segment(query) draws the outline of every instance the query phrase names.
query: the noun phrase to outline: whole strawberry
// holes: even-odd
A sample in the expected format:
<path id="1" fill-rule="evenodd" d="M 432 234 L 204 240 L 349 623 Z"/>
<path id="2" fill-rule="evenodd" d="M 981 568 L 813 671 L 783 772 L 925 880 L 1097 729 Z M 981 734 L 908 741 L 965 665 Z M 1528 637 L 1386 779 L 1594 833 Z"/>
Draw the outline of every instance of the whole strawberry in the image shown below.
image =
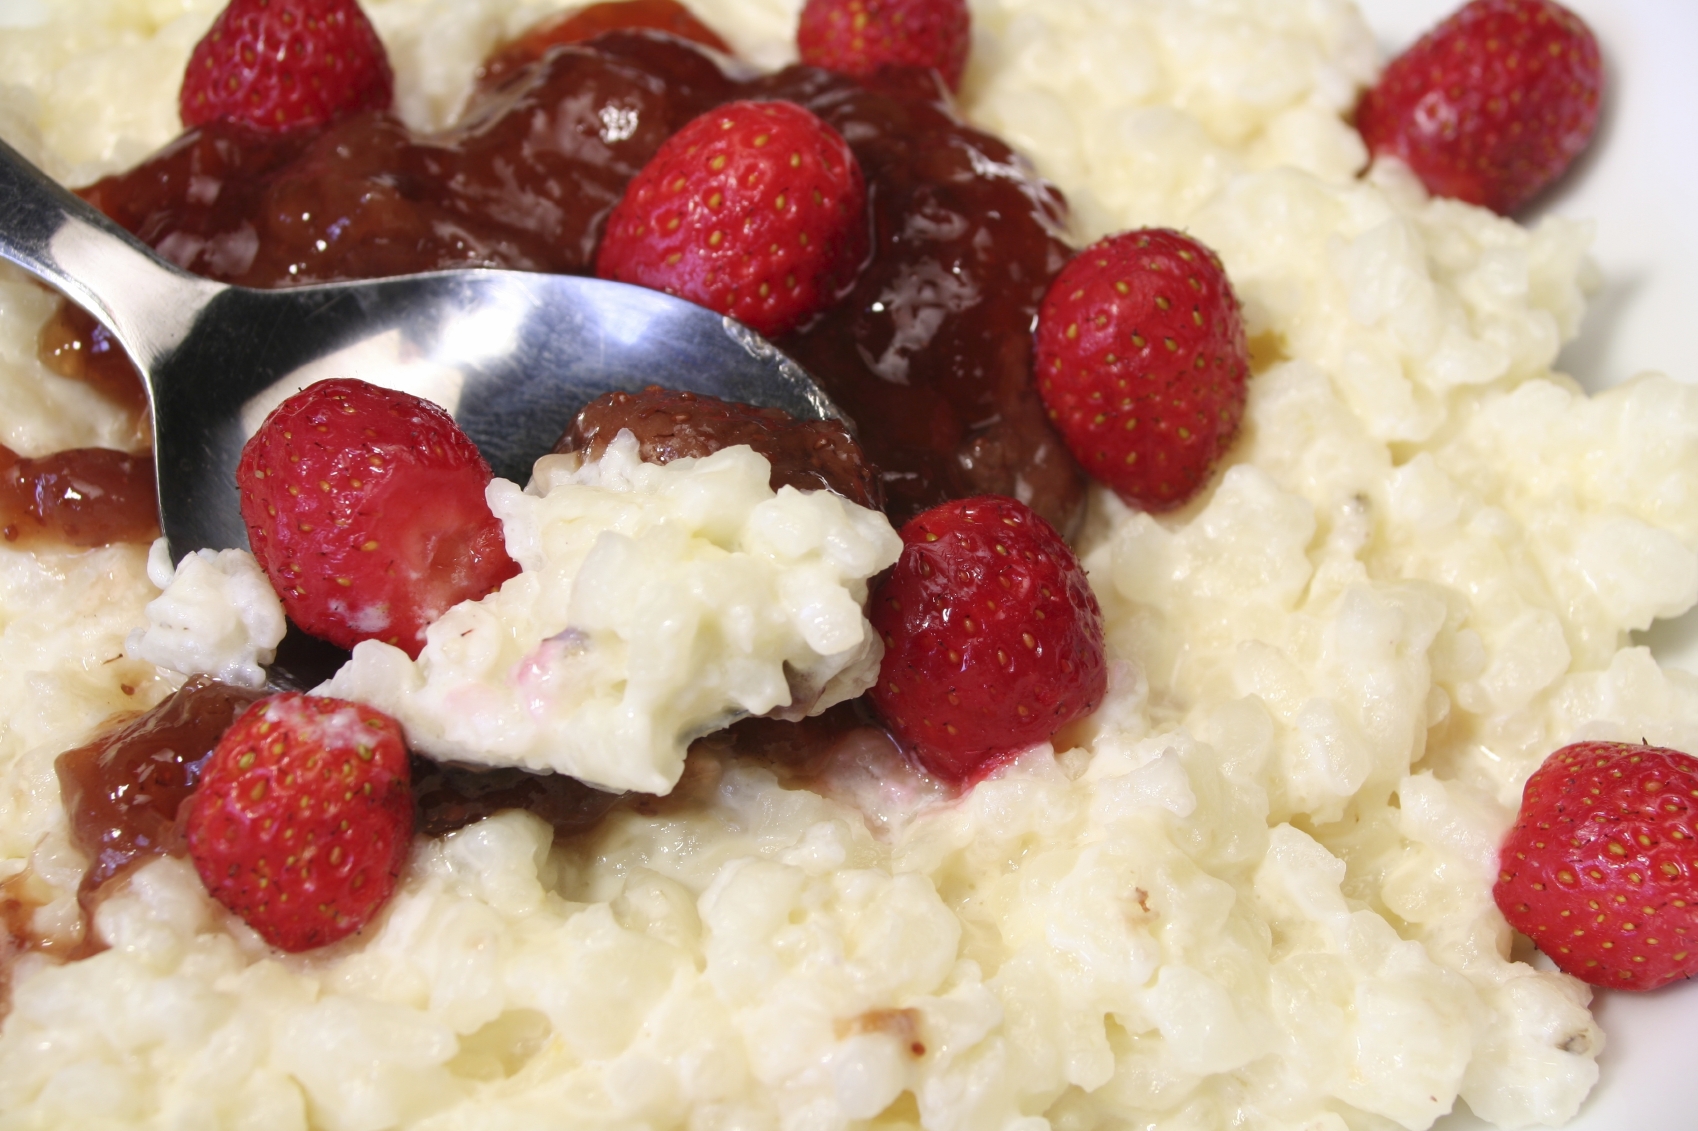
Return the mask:
<path id="1" fill-rule="evenodd" d="M 1500 874 L 1493 893 L 1510 925 L 1528 936 L 1562 970 L 1594 985 L 1648 991 L 1698 971 L 1698 759 L 1666 748 L 1596 741 L 1573 744 L 1554 752 L 1527 781 L 1518 818 L 1500 851 Z"/>
<path id="2" fill-rule="evenodd" d="M 869 619 L 886 646 L 878 682 L 868 695 L 895 737 L 932 773 L 951 781 L 975 780 L 1008 756 L 1053 736 L 1060 728 L 1096 709 L 1106 687 L 1106 669 L 1100 609 L 1079 562 L 1056 531 L 1026 505 L 1006 497 L 986 496 L 948 502 L 915 517 L 901 529 L 904 552 L 869 600 Z"/>
<path id="3" fill-rule="evenodd" d="M 179 95 L 180 117 L 188 128 L 225 118 L 269 133 L 320 125 L 366 109 L 387 109 L 392 102 L 393 78 L 385 49 L 356 0 L 232 0 L 193 50 Z"/>
<path id="4" fill-rule="evenodd" d="M 331 379 L 310 386 L 278 406 L 244 448 L 236 475 L 251 548 L 280 596 L 287 614 L 304 630 L 346 648 L 369 638 L 392 643 L 416 657 L 424 642 L 423 629 L 455 603 L 481 597 L 518 572 L 483 494 L 492 477 L 487 463 L 449 415 L 430 401 L 349 379 Z"/>
<path id="5" fill-rule="evenodd" d="M 1431 192 L 1510 214 L 1561 174 L 1589 142 L 1597 122 L 1602 75 L 1599 47 L 1590 29 L 1577 15 L 1551 0 L 1471 0 L 1388 65 L 1378 84 L 1364 95 L 1356 111 L 1356 125 L 1374 155 L 1394 155 L 1406 162 Z"/>
<path id="6" fill-rule="evenodd" d="M 797 43 L 801 60 L 806 64 L 849 75 L 868 75 L 889 64 L 936 68 L 952 91 L 958 89 L 967 59 L 971 36 L 967 0 L 807 0 L 798 19 Z"/>
<path id="7" fill-rule="evenodd" d="M 390 897 L 409 853 L 414 817 L 408 756 L 397 723 L 371 708 L 345 701 L 286 693 L 255 703 L 227 730 L 205 763 L 186 816 L 185 833 L 192 861 L 212 896 L 254 928 L 269 943 L 289 952 L 326 945 L 363 928 Z"/>
<path id="8" fill-rule="evenodd" d="M 769 337 L 785 333 L 839 298 L 853 281 L 867 247 L 866 193 L 861 169 L 842 137 L 812 113 L 790 102 L 731 102 L 693 120 L 671 137 L 632 181 L 610 217 L 595 267 L 601 277 L 662 290 L 729 315 Z"/>
<path id="9" fill-rule="evenodd" d="M 1080 465 L 1131 504 L 1158 513 L 1184 504 L 1206 484 L 1213 468 L 1237 434 L 1247 397 L 1248 349 L 1239 304 L 1218 258 L 1208 248 L 1180 232 L 1147 228 L 1111 236 L 1077 254 L 1053 281 L 1040 308 L 1035 344 L 1035 376 L 1050 417 Z"/>

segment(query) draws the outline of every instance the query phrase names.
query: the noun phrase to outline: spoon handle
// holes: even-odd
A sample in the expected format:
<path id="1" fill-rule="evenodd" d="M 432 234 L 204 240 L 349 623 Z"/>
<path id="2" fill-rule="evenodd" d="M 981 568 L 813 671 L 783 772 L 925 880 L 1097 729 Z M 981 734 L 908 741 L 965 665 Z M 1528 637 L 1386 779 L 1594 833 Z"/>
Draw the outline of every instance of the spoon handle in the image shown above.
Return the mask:
<path id="1" fill-rule="evenodd" d="M 181 342 L 203 307 L 227 286 L 196 277 L 167 262 L 84 201 L 62 187 L 0 139 L 0 255 L 50 285 L 87 310 L 115 335 L 144 374 L 151 374 L 157 362 Z"/>

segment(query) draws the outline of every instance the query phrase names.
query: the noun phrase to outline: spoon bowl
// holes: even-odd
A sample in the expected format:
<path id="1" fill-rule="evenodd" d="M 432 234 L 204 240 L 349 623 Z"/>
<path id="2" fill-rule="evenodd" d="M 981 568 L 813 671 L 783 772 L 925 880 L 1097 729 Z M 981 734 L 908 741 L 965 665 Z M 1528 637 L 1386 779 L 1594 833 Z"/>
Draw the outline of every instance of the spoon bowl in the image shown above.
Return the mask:
<path id="1" fill-rule="evenodd" d="M 319 379 L 350 376 L 431 399 L 449 411 L 499 475 L 522 483 L 582 407 L 607 392 L 659 385 L 786 411 L 801 419 L 843 418 L 831 401 L 796 363 L 737 321 L 663 293 L 593 278 L 475 269 L 266 291 L 230 286 L 194 276 L 167 262 L 0 141 L 0 254 L 85 307 L 122 344 L 146 380 L 151 412 L 161 525 L 174 561 L 195 549 L 247 547 L 234 478 L 242 446 L 276 404 Z"/>

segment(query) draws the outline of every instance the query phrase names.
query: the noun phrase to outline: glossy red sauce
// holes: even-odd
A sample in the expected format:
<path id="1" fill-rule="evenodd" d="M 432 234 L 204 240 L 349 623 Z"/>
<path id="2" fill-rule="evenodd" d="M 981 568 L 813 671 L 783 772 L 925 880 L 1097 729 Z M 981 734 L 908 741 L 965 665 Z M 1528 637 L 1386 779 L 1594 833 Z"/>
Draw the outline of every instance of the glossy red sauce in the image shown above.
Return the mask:
<path id="1" fill-rule="evenodd" d="M 411 762 L 419 832 L 431 836 L 440 836 L 507 809 L 525 809 L 551 824 L 557 836 L 568 836 L 593 827 L 621 800 L 622 795 L 599 791 L 565 774 L 536 774 L 517 769 L 476 767 L 439 763 L 416 755 Z"/>
<path id="2" fill-rule="evenodd" d="M 88 313 L 66 302 L 55 316 L 44 325 L 38 341 L 38 356 L 50 370 L 62 376 L 88 384 L 123 407 L 139 414 L 147 408 L 147 397 L 136 370 L 115 338 Z"/>
<path id="3" fill-rule="evenodd" d="M 702 395 L 652 386 L 634 393 L 619 391 L 599 397 L 578 414 L 556 445 L 554 452 L 581 451 L 598 460 L 615 437 L 628 430 L 636 440 L 641 460 L 662 464 L 681 458 L 706 456 L 727 447 L 746 445 L 767 459 L 771 469 L 769 484 L 775 491 L 786 485 L 804 491 L 827 489 L 869 509 L 882 506 L 881 484 L 850 431 L 838 421 L 801 421 L 778 409 L 749 406 Z"/>
<path id="4" fill-rule="evenodd" d="M 182 854 L 185 850 L 177 822 L 181 804 L 193 793 L 201 767 L 235 717 L 263 694 L 196 676 L 153 709 L 116 723 L 88 744 L 61 754 L 55 764 L 73 842 L 92 859 L 80 893 L 88 897 L 142 859 L 163 853 Z"/>
<path id="5" fill-rule="evenodd" d="M 1065 531 L 1079 515 L 1085 480 L 1046 421 L 1030 380 L 1031 322 L 1044 290 L 1068 253 L 1058 236 L 1066 205 L 1002 143 L 957 121 L 933 73 L 894 68 L 863 82 L 800 66 L 741 82 L 725 75 L 710 54 L 669 36 L 619 32 L 583 45 L 557 47 L 476 96 L 461 124 L 441 135 L 417 136 L 386 114 L 360 114 L 314 134 L 263 136 L 225 124 L 193 129 L 137 169 L 90 186 L 83 195 L 167 257 L 200 274 L 244 285 L 268 287 L 474 265 L 569 273 L 590 272 L 605 218 L 629 180 L 672 131 L 715 105 L 736 98 L 782 98 L 805 105 L 838 129 L 856 152 L 868 180 L 875 253 L 848 298 L 780 344 L 802 361 L 856 421 L 869 458 L 880 470 L 891 517 L 898 522 L 946 498 L 994 491 L 1022 498 Z M 75 341 L 74 328 L 60 327 L 58 338 Z"/>
<path id="6" fill-rule="evenodd" d="M 51 543 L 90 548 L 115 542 L 150 542 L 159 535 L 155 481 L 151 457 L 95 448 L 66 450 L 39 458 L 23 458 L 0 444 L 0 537 L 7 545 L 22 546 Z"/>
<path id="7" fill-rule="evenodd" d="M 51 950 L 50 941 L 37 935 L 33 929 L 32 919 L 41 901 L 31 889 L 35 878 L 27 865 L 25 870 L 0 882 L 0 1022 L 10 1010 L 12 971 L 18 957 L 28 950 Z"/>
<path id="8" fill-rule="evenodd" d="M 724 40 L 675 0 L 612 0 L 562 12 L 538 22 L 515 40 L 498 48 L 479 68 L 478 79 L 484 87 L 496 85 L 521 68 L 539 60 L 551 47 L 584 42 L 611 31 L 644 29 L 665 32 L 729 55 L 731 50 Z"/>

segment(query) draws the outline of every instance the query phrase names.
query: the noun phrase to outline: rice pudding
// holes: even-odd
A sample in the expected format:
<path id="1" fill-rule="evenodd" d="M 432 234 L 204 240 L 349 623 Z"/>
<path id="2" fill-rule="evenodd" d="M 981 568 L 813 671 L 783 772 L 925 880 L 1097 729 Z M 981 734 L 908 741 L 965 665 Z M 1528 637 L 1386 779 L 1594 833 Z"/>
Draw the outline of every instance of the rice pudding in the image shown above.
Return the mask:
<path id="1" fill-rule="evenodd" d="M 1187 509 L 1158 521 L 1094 491 L 1079 542 L 1108 621 L 1115 676 L 1096 716 L 956 799 L 917 775 L 873 732 L 828 732 L 793 759 L 739 757 L 729 739 L 701 744 L 677 789 L 569 838 L 515 810 L 418 843 L 399 896 L 365 935 L 317 953 L 281 959 L 208 901 L 185 861 L 157 859 L 95 913 L 106 952 L 64 965 L 49 946 L 17 957 L 0 1049 L 1 1108 L 19 1125 L 192 1123 L 361 1128 L 575 1122 L 611 1125 L 908 1126 L 1427 1127 L 1459 1098 L 1499 1126 L 1568 1119 L 1596 1079 L 1600 1037 L 1579 982 L 1517 962 L 1487 889 L 1521 783 L 1548 751 L 1576 738 L 1631 738 L 1698 750 L 1698 687 L 1628 637 L 1698 599 L 1697 392 L 1653 375 L 1592 398 L 1551 368 L 1591 286 L 1586 225 L 1550 218 L 1532 229 L 1424 193 L 1394 166 L 1372 169 L 1342 116 L 1378 66 L 1370 32 L 1349 4 L 980 3 L 962 112 L 1030 156 L 1070 199 L 1075 244 L 1130 225 L 1180 225 L 1220 252 L 1243 302 L 1256 356 L 1245 430 L 1212 488 Z M 83 860 L 70 846 L 51 763 L 114 711 L 155 702 L 181 678 L 123 650 L 157 594 L 140 545 L 77 552 L 0 549 L 7 704 L 0 712 L 0 876 L 34 909 L 22 930 L 40 941 L 76 937 Z M 84 4 L 0 41 L 14 79 L 0 127 L 71 184 L 125 167 L 174 136 L 176 77 L 216 6 Z M 39 369 L 34 339 L 54 300 L 8 273 L 0 297 L 0 442 L 28 455 L 83 444 L 135 447 L 134 413 Z M 541 5 L 370 3 L 396 64 L 400 111 L 421 128 L 452 119 L 483 53 Z M 787 60 L 795 5 L 723 1 L 692 6 L 746 58 L 771 66 Z"/>

